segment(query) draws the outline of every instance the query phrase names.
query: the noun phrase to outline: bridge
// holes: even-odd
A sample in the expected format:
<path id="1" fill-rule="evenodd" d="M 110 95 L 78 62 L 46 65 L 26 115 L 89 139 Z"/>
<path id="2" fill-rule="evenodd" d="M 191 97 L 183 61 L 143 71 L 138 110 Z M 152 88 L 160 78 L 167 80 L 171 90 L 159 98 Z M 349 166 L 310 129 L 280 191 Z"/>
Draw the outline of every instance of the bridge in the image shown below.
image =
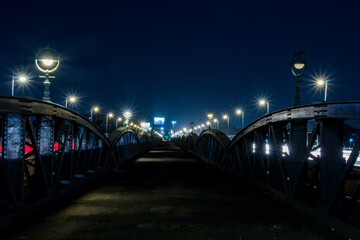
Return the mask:
<path id="1" fill-rule="evenodd" d="M 288 108 L 269 113 L 247 125 L 231 140 L 221 131 L 214 129 L 203 130 L 200 135 L 193 133 L 172 138 L 172 144 L 161 144 L 161 138 L 151 132 L 140 132 L 128 127 L 117 128 L 107 137 L 100 128 L 78 113 L 53 103 L 27 98 L 0 96 L 1 135 L 0 194 L 1 204 L 1 230 L 11 229 L 20 220 L 31 228 L 10 239 L 25 236 L 29 239 L 54 239 L 47 230 L 39 234 L 39 229 L 55 229 L 57 220 L 83 210 L 77 216 L 91 216 L 87 218 L 80 218 L 78 225 L 71 221 L 67 226 L 73 226 L 73 231 L 68 227 L 54 231 L 64 234 L 57 239 L 70 238 L 94 238 L 96 233 L 108 231 L 107 239 L 122 236 L 144 238 L 149 232 L 161 239 L 182 239 L 188 235 L 197 240 L 206 237 L 213 239 L 269 239 L 319 236 L 313 239 L 341 239 L 335 232 L 354 239 L 360 239 L 359 228 L 359 168 L 357 164 L 360 145 L 359 140 L 355 138 L 351 149 L 344 150 L 344 124 L 350 121 L 358 121 L 360 117 L 360 102 L 321 102 Z M 52 219 L 53 224 L 44 221 L 34 226 L 29 223 L 35 214 L 44 210 L 67 195 L 77 194 L 78 189 L 91 183 L 98 187 L 74 201 L 75 205 L 57 213 Z M 300 224 L 311 235 L 305 235 L 298 230 Z M 80 205 L 90 202 L 94 204 L 82 210 Z M 91 214 L 94 209 L 100 209 L 103 214 Z M 323 225 L 319 226 L 309 219 L 320 220 Z M 80 231 L 86 222 L 92 226 Z M 304 218 L 303 213 L 312 218 Z M 101 225 L 95 226 L 99 219 Z M 109 204 L 105 199 L 112 199 Z M 258 221 L 265 218 L 267 222 Z"/>

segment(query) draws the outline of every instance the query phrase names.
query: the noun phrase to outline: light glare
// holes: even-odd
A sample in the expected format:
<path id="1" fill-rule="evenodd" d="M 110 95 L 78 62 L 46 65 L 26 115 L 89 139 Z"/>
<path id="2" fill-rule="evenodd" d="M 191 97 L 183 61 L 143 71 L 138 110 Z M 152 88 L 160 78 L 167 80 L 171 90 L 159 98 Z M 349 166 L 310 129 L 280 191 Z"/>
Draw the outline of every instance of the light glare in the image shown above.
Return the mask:
<path id="1" fill-rule="evenodd" d="M 43 61 L 44 65 L 49 66 L 53 64 L 54 62 L 54 60 L 52 59 L 42 59 L 42 63 Z"/>

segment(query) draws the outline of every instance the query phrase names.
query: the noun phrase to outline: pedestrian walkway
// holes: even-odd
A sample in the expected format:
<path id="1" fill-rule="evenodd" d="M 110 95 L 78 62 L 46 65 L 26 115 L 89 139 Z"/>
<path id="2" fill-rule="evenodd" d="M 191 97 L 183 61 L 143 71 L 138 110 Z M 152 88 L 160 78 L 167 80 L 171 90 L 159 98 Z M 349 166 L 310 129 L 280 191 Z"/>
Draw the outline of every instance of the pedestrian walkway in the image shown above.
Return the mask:
<path id="1" fill-rule="evenodd" d="M 244 183 L 238 183 L 195 159 L 191 155 L 171 144 L 165 143 L 155 148 L 132 164 L 123 172 L 114 174 L 101 181 L 67 205 L 51 213 L 40 219 L 36 219 L 25 228 L 18 231 L 15 235 L 9 236 L 9 239 L 34 239 L 38 240 L 57 239 L 123 239 L 190 240 L 263 239 L 267 240 L 282 239 L 295 240 L 314 239 L 342 239 L 325 226 L 319 225 L 306 216 L 302 215 L 262 192 L 256 190 Z"/>

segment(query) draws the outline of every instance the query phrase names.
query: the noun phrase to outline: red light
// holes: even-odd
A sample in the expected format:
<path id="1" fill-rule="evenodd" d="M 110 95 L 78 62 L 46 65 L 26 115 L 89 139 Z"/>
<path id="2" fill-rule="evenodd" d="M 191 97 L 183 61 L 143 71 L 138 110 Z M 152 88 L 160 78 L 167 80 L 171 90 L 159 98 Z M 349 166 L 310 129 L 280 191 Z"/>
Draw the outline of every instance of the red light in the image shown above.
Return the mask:
<path id="1" fill-rule="evenodd" d="M 56 152 L 59 148 L 59 144 L 60 143 L 56 142 L 54 144 L 54 149 Z"/>
<path id="2" fill-rule="evenodd" d="M 33 150 L 33 148 L 27 145 L 25 145 L 25 154 L 26 154 Z"/>

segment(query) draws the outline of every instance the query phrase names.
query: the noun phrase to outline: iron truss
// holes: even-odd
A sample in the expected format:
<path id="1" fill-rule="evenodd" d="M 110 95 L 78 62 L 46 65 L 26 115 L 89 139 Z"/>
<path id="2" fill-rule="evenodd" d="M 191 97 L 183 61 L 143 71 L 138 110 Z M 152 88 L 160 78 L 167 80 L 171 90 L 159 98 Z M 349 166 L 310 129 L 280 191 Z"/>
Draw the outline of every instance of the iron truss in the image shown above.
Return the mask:
<path id="1" fill-rule="evenodd" d="M 41 101 L 30 98 L 20 98 L 0 96 L 0 209 L 0 216 L 6 215 L 17 209 L 21 209 L 66 187 L 84 179 L 118 169 L 121 165 L 136 155 L 144 151 L 161 140 L 151 136 L 144 135 L 138 136 L 131 128 L 120 128 L 115 130 L 108 139 L 98 127 L 76 112 L 53 103 Z"/>
<path id="2" fill-rule="evenodd" d="M 360 102 L 321 102 L 313 104 L 298 106 L 277 111 L 261 117 L 244 128 L 230 141 L 225 134 L 217 130 L 205 130 L 199 136 L 192 134 L 172 139 L 176 144 L 190 151 L 208 163 L 217 167 L 230 174 L 247 180 L 264 190 L 271 192 L 283 200 L 296 207 L 341 229 L 346 232 L 359 236 L 360 218 L 360 169 L 356 162 L 359 155 L 360 141 L 356 139 L 347 160 L 343 157 L 344 139 L 344 125 L 346 121 L 360 120 Z"/>

